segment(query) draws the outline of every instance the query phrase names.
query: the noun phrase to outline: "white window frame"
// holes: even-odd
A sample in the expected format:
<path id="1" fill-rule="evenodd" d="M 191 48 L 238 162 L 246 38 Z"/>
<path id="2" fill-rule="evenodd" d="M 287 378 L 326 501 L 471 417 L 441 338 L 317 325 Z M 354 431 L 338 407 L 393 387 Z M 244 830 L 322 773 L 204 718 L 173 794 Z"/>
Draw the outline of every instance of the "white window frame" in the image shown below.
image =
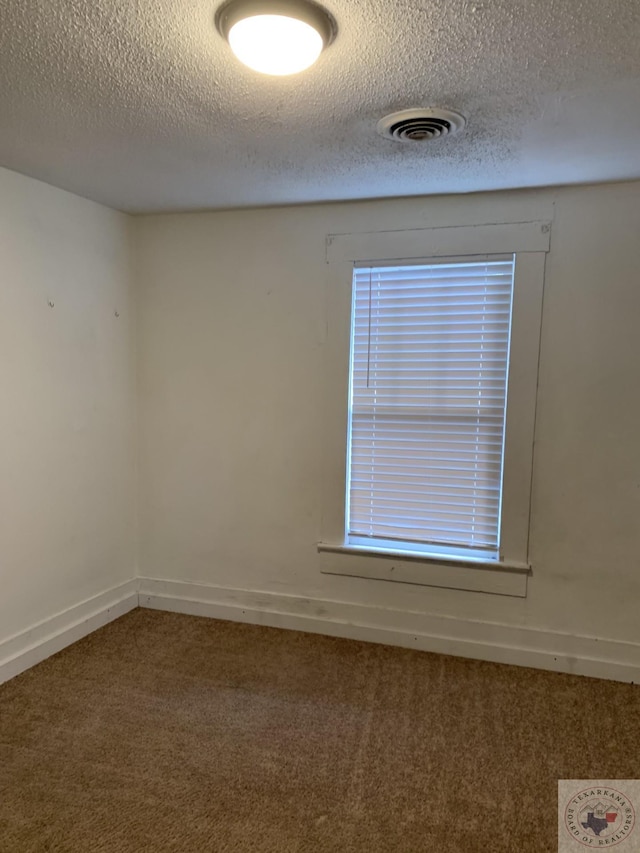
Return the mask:
<path id="1" fill-rule="evenodd" d="M 323 505 L 321 540 L 318 545 L 321 572 L 525 597 L 530 567 L 528 552 L 533 451 L 545 261 L 549 250 L 551 225 L 549 221 L 529 222 L 331 235 L 327 239 L 327 335 L 325 355 Z M 514 283 L 504 456 L 500 550 L 498 560 L 418 553 L 348 543 L 346 528 L 346 491 L 353 265 L 358 264 L 428 262 L 438 258 L 512 254 L 516 256 Z"/>

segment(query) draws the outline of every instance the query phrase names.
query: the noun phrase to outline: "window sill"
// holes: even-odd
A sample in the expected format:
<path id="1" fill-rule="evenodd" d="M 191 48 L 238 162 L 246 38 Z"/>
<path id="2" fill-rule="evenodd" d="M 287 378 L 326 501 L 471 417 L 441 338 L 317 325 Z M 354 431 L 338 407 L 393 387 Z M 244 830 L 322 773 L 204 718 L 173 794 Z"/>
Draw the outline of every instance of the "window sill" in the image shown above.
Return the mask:
<path id="1" fill-rule="evenodd" d="M 318 543 L 322 573 L 343 575 L 421 585 L 490 593 L 518 597 L 526 597 L 530 566 L 523 563 L 475 558 L 448 557 L 440 555 L 431 557 L 424 554 L 347 544 Z"/>

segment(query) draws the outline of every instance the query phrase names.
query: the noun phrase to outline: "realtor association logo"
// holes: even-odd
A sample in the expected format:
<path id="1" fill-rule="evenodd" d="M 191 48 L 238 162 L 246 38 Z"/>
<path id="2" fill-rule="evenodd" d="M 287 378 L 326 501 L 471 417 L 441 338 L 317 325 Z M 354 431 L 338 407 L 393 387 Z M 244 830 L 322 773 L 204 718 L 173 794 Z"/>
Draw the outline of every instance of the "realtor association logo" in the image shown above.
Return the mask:
<path id="1" fill-rule="evenodd" d="M 635 809 L 629 797 L 623 792 L 610 787 L 591 787 L 577 792 L 567 804 L 564 816 L 564 825 L 574 840 L 585 846 L 594 849 L 600 849 L 612 847 L 628 839 L 635 828 Z"/>

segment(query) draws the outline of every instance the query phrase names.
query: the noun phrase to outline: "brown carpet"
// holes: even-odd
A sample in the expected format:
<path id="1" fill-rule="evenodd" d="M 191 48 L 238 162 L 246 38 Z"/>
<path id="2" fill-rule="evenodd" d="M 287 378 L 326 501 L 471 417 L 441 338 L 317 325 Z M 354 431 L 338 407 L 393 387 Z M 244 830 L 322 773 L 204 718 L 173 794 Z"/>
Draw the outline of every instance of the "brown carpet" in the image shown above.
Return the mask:
<path id="1" fill-rule="evenodd" d="M 540 853 L 557 850 L 557 778 L 640 778 L 640 689 L 633 686 L 471 661 L 337 639 L 138 609 L 0 688 L 0 852 L 5 853 L 115 853 L 240 851 L 248 853 L 366 853 L 436 851 L 440 853 Z"/>

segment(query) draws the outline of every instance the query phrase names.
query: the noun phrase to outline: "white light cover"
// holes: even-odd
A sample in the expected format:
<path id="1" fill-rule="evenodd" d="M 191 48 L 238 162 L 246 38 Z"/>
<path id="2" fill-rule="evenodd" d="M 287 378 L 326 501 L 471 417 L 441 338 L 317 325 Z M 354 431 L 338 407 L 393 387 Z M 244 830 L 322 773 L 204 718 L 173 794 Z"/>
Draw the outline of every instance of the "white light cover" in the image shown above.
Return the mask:
<path id="1" fill-rule="evenodd" d="M 254 70 L 269 75 L 282 76 L 297 73 L 309 67 L 315 62 L 322 51 L 324 44 L 320 33 L 310 25 L 298 19 L 280 15 L 255 15 L 239 21 L 229 31 L 228 40 L 232 50 L 239 60 Z"/>

